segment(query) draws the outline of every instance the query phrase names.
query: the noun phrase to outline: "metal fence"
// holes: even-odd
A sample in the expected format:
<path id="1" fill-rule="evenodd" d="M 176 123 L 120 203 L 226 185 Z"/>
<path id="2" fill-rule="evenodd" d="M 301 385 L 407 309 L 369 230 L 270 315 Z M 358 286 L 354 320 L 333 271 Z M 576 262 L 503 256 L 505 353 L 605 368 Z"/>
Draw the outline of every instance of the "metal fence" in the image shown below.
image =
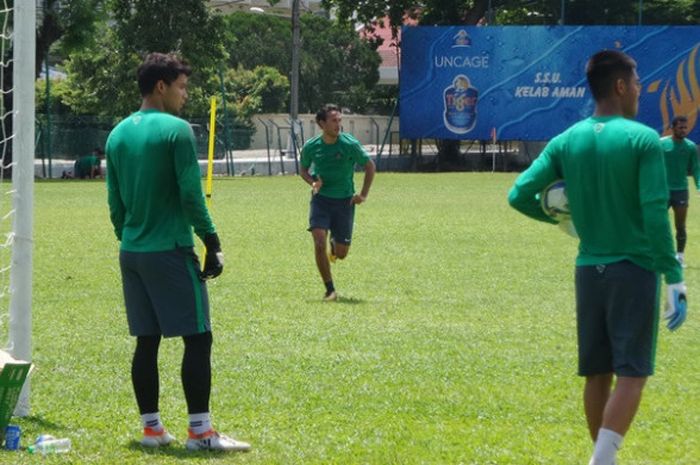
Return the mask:
<path id="1" fill-rule="evenodd" d="M 75 160 L 97 148 L 104 149 L 108 135 L 121 118 L 113 117 L 82 116 L 66 115 L 52 115 L 48 117 L 44 114 L 37 114 L 36 121 L 36 131 L 37 137 L 36 154 L 37 158 Z M 217 121 L 215 154 L 215 158 L 219 159 L 224 158 L 227 150 L 244 150 L 249 148 L 254 129 L 234 127 L 221 121 Z M 198 158 L 207 158 L 209 131 L 209 118 L 195 118 L 190 121 L 197 143 Z"/>

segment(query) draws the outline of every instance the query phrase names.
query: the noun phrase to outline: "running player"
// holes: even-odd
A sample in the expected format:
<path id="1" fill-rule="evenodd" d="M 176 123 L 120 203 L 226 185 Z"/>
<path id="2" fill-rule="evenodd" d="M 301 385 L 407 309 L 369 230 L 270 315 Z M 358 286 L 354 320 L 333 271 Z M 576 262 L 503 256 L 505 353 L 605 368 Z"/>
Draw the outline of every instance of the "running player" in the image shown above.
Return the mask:
<path id="1" fill-rule="evenodd" d="M 328 104 L 316 114 L 316 122 L 322 130 L 321 134 L 307 141 L 302 150 L 301 157 L 301 178 L 312 187 L 309 220 L 309 230 L 313 237 L 316 264 L 326 289 L 323 300 L 332 301 L 338 299 L 331 274 L 330 263 L 347 256 L 351 242 L 354 223 L 355 206 L 366 201 L 375 173 L 375 165 L 357 139 L 351 135 L 341 131 L 342 116 L 339 108 Z M 365 174 L 362 188 L 359 194 L 355 193 L 353 177 L 355 165 L 363 166 Z M 313 164 L 313 175 L 310 171 Z"/>

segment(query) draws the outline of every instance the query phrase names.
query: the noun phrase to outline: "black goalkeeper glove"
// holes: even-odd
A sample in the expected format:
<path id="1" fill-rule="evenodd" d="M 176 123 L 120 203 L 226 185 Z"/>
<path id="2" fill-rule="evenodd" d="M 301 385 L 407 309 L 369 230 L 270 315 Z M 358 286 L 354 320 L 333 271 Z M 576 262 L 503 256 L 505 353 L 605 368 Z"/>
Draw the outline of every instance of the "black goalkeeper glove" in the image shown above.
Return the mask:
<path id="1" fill-rule="evenodd" d="M 223 252 L 222 252 L 219 238 L 216 233 L 209 233 L 205 235 L 203 242 L 206 248 L 206 253 L 204 263 L 204 268 L 201 274 L 204 280 L 215 278 L 221 274 L 223 270 Z"/>

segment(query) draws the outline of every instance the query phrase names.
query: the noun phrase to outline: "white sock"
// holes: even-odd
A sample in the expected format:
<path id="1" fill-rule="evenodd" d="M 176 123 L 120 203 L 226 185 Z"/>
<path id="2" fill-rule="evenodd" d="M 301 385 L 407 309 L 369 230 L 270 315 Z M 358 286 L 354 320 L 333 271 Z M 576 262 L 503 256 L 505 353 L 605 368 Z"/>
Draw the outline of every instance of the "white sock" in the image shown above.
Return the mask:
<path id="1" fill-rule="evenodd" d="M 589 463 L 589 465 L 614 465 L 617 452 L 622 447 L 623 436 L 611 430 L 600 427 L 593 454 Z"/>
<path id="2" fill-rule="evenodd" d="M 141 415 L 142 423 L 144 428 L 148 427 L 156 431 L 162 431 L 164 428 L 163 424 L 162 424 L 159 412 L 150 413 Z"/>
<path id="3" fill-rule="evenodd" d="M 206 411 L 205 413 L 189 414 L 189 427 L 191 431 L 195 434 L 202 434 L 212 429 L 211 424 L 210 413 Z"/>

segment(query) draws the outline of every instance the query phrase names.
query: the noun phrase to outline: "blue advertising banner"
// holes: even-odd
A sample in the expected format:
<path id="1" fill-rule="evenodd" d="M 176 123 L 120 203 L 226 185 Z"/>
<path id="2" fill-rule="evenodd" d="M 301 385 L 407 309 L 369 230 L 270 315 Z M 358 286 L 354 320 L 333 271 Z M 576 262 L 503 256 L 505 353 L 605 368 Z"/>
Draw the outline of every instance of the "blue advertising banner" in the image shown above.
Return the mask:
<path id="1" fill-rule="evenodd" d="M 637 61 L 642 87 L 638 120 L 667 135 L 670 120 L 681 113 L 689 118 L 690 139 L 700 143 L 700 123 L 697 118 L 700 100 L 700 26 L 618 26 L 614 27 L 596 26 L 490 26 L 485 27 L 403 27 L 402 34 L 400 89 L 400 130 L 402 138 L 426 138 L 488 140 L 548 140 L 577 121 L 591 115 L 595 106 L 585 80 L 585 65 L 591 55 L 602 49 L 616 49 L 626 52 Z"/>

